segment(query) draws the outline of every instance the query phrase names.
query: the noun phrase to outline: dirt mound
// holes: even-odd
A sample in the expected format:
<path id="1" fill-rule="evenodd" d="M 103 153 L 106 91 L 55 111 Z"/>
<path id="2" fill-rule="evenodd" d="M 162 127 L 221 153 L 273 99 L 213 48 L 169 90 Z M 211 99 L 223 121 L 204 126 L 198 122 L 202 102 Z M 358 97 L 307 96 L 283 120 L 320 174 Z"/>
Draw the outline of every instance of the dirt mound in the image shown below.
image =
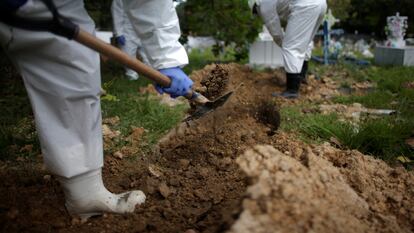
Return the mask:
<path id="1" fill-rule="evenodd" d="M 397 172 L 382 162 L 368 158 L 355 152 L 348 152 L 347 157 L 354 162 L 355 166 L 344 168 L 337 167 L 323 156 L 329 151 L 333 152 L 336 162 L 340 161 L 344 162 L 342 157 L 336 158 L 340 152 L 328 147 L 314 148 L 315 152 L 319 150 L 321 154 L 317 155 L 308 147 L 296 158 L 285 154 L 270 146 L 257 146 L 253 149 L 249 150 L 237 159 L 238 164 L 253 180 L 253 185 L 249 186 L 248 191 L 249 197 L 244 200 L 244 209 L 239 220 L 235 223 L 229 232 L 233 233 L 282 232 L 412 232 L 412 216 L 401 217 L 401 213 L 407 213 L 414 205 L 411 203 L 404 207 L 403 200 L 409 202 L 414 196 L 413 190 L 414 176 L 404 171 L 399 170 L 401 180 L 396 182 L 389 173 Z M 376 185 L 364 185 L 365 182 L 351 182 L 356 176 L 375 184 L 375 178 L 383 179 Z M 369 170 L 378 166 L 386 170 L 376 171 L 377 176 L 373 176 Z M 355 189 L 355 184 L 362 185 L 363 190 Z M 364 163 L 364 171 L 358 167 Z"/>
<path id="2" fill-rule="evenodd" d="M 64 210 L 62 193 L 54 180 L 39 166 L 41 159 L 26 162 L 37 166 L 12 169 L 10 165 L 0 163 L 0 174 L 3 178 L 0 184 L 0 223 L 2 231 L 13 232 L 187 232 L 268 232 L 278 226 L 281 231 L 290 232 L 314 231 L 319 232 L 333 231 L 348 232 L 394 231 L 407 232 L 414 229 L 413 190 L 413 174 L 402 169 L 393 169 L 384 163 L 353 151 L 341 151 L 328 146 L 314 146 L 295 140 L 295 136 L 275 131 L 275 109 L 281 105 L 291 105 L 302 101 L 325 100 L 336 94 L 335 83 L 327 78 L 322 81 L 310 78 L 308 86 L 302 90 L 300 99 L 294 100 L 275 99 L 270 93 L 283 90 L 284 77 L 281 71 L 257 72 L 246 66 L 229 64 L 225 65 L 211 65 L 191 75 L 197 89 L 210 90 L 211 97 L 233 89 L 242 84 L 224 106 L 198 120 L 179 126 L 161 141 L 154 152 L 134 152 L 137 156 L 129 154 L 125 158 L 109 155 L 105 157 L 104 177 L 106 186 L 113 192 L 135 189 L 142 189 L 147 194 L 147 202 L 134 213 L 126 216 L 107 214 L 103 217 L 95 218 L 83 225 L 71 220 Z M 279 151 L 266 147 L 245 152 L 258 144 L 268 144 Z M 250 225 L 249 221 L 257 225 Z"/>

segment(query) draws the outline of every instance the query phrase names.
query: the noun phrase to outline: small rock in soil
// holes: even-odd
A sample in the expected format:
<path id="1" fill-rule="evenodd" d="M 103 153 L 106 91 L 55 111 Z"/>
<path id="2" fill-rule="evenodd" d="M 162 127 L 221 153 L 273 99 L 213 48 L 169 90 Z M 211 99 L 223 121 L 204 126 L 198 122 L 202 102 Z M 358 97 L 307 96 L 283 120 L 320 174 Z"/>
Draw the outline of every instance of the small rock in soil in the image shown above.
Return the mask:
<path id="1" fill-rule="evenodd" d="M 119 152 L 121 151 L 117 151 L 112 155 L 116 158 L 119 159 L 123 159 L 124 157 L 123 153 Z"/>
<path id="2" fill-rule="evenodd" d="M 161 183 L 161 184 L 158 189 L 160 193 L 164 198 L 168 198 L 168 197 L 171 193 L 171 191 L 169 187 L 164 183 Z"/>
<path id="3" fill-rule="evenodd" d="M 200 176 L 202 176 L 204 178 L 208 177 L 209 171 L 207 168 L 201 168 L 199 171 Z"/>
<path id="4" fill-rule="evenodd" d="M 177 178 L 170 178 L 169 180 L 169 184 L 172 186 L 179 186 L 180 184 L 180 180 Z"/>
<path id="5" fill-rule="evenodd" d="M 208 201 L 210 199 L 206 193 L 205 194 L 204 190 L 200 189 L 198 189 L 194 191 L 194 195 L 200 199 L 200 200 L 204 201 Z"/>
<path id="6" fill-rule="evenodd" d="M 181 159 L 179 160 L 180 166 L 181 168 L 185 170 L 187 169 L 190 163 L 190 161 L 186 159 Z"/>
<path id="7" fill-rule="evenodd" d="M 148 168 L 150 174 L 156 177 L 158 177 L 162 176 L 162 173 L 159 168 L 154 165 L 155 164 L 150 164 Z"/>

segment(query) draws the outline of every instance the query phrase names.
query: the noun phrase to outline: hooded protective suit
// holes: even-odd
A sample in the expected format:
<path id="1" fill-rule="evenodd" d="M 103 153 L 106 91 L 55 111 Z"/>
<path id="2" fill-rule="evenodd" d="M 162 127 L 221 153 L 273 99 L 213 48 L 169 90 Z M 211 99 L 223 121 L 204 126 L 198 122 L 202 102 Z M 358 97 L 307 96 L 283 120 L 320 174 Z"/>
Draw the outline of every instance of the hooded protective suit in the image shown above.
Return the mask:
<path id="1" fill-rule="evenodd" d="M 113 194 L 105 188 L 102 181 L 101 170 L 103 163 L 103 152 L 101 122 L 100 91 L 101 86 L 99 56 L 96 52 L 78 43 L 48 32 L 36 32 L 23 30 L 6 25 L 0 22 L 0 44 L 13 62 L 23 78 L 32 106 L 45 164 L 52 173 L 57 175 L 65 194 L 67 207 L 70 213 L 86 218 L 104 212 L 125 213 L 134 211 L 136 204 L 142 204 L 145 200 L 145 195 L 138 190 L 121 194 Z M 152 66 L 159 69 L 181 66 L 188 63 L 188 58 L 184 49 L 178 41 L 180 33 L 177 16 L 171 0 L 131 0 L 123 2 L 129 5 L 129 16 L 134 16 L 135 29 L 141 37 Z M 55 0 L 55 4 L 60 14 L 66 17 L 86 31 L 92 33 L 95 29 L 95 25 L 87 13 L 82 0 Z M 52 18 L 51 14 L 40 0 L 33 0 L 20 7 L 17 14 L 23 17 L 37 19 Z"/>
<path id="2" fill-rule="evenodd" d="M 283 53 L 284 65 L 286 72 L 296 74 L 301 72 L 304 60 L 310 60 L 313 43 L 313 38 L 322 22 L 327 7 L 326 0 L 249 0 L 249 4 L 252 8 L 256 3 L 258 12 L 262 18 L 266 26 L 273 37 L 275 42 L 282 48 Z M 286 22 L 287 24 L 283 32 L 281 21 Z"/>
<path id="3" fill-rule="evenodd" d="M 45 164 L 53 174 L 69 178 L 93 170 L 101 168 L 103 163 L 100 98 L 100 90 L 101 84 L 99 54 L 74 41 L 46 32 L 33 32 L 10 27 L 0 23 L 0 43 L 22 76 L 32 106 Z M 60 13 L 69 18 L 87 32 L 94 33 L 95 25 L 84 8 L 82 0 L 63 0 L 55 2 Z M 21 7 L 17 14 L 29 18 L 51 18 L 51 14 L 41 1 L 32 1 Z"/>
<path id="4" fill-rule="evenodd" d="M 0 43 L 10 58 L 22 75 L 33 109 L 38 133 L 46 166 L 51 170 L 53 174 L 68 178 L 94 170 L 102 167 L 103 163 L 100 98 L 100 65 L 98 53 L 74 41 L 46 32 L 34 32 L 11 27 L 0 22 Z M 157 69 L 182 66 L 188 63 L 188 57 L 183 47 L 178 41 L 180 34 L 178 19 L 171 0 L 129 0 L 123 2 L 129 9 L 128 14 L 134 21 L 135 29 L 141 38 L 151 65 Z M 88 32 L 94 33 L 95 25 L 87 13 L 82 0 L 60 0 L 54 1 L 60 13 Z M 41 1 L 35 0 L 29 2 L 18 10 L 18 14 L 28 18 L 51 18 L 51 14 Z"/>
<path id="5" fill-rule="evenodd" d="M 114 37 L 121 36 L 125 36 L 126 40 L 125 39 L 125 44 L 120 46 L 121 50 L 123 51 L 132 57 L 136 57 L 137 53 L 138 53 L 144 63 L 149 64 L 141 43 L 140 40 L 135 32 L 127 15 L 124 6 L 123 0 L 113 0 L 111 7 L 111 10 L 113 22 L 113 29 Z M 126 74 L 129 78 L 133 80 L 138 78 L 138 74 L 133 70 L 126 67 Z"/>
<path id="6" fill-rule="evenodd" d="M 188 57 L 184 47 L 180 44 L 178 40 L 181 34 L 178 17 L 172 0 L 123 0 L 124 6 L 127 10 L 127 14 L 135 31 L 140 39 L 147 58 L 152 67 L 159 70 L 162 69 L 174 67 L 182 67 L 188 63 Z"/>

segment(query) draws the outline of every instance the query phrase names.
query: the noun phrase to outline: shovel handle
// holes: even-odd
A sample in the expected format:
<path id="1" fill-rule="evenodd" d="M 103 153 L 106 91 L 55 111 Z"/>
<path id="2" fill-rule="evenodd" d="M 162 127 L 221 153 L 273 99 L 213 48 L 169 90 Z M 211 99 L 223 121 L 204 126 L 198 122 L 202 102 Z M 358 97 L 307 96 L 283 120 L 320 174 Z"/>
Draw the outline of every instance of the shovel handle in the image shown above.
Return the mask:
<path id="1" fill-rule="evenodd" d="M 106 43 L 87 32 L 81 29 L 79 29 L 78 33 L 75 35 L 74 40 L 110 58 L 147 77 L 151 80 L 163 87 L 169 87 L 171 84 L 171 79 L 161 73 L 153 68 L 146 65 L 137 59 L 130 56 L 119 49 Z M 184 96 L 189 100 L 202 105 L 210 101 L 205 97 L 199 93 L 191 90 Z"/>

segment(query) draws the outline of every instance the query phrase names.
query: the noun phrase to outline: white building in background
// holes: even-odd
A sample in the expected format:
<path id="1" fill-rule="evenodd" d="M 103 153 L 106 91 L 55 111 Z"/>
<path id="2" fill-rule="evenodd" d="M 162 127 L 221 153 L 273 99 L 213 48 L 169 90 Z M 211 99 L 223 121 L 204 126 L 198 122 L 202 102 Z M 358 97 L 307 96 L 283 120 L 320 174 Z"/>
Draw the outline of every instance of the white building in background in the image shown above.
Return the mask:
<path id="1" fill-rule="evenodd" d="M 283 67 L 283 62 L 282 51 L 280 47 L 274 42 L 272 37 L 265 26 L 263 26 L 263 32 L 260 33 L 258 39 L 250 46 L 249 53 L 249 65 L 254 66 L 266 67 L 275 68 Z"/>
<path id="2" fill-rule="evenodd" d="M 214 45 L 216 44 L 216 40 L 212 37 L 198 37 L 188 36 L 188 40 L 186 44 L 183 45 L 187 48 L 187 52 L 189 52 L 193 49 L 206 49 L 210 48 Z"/>

